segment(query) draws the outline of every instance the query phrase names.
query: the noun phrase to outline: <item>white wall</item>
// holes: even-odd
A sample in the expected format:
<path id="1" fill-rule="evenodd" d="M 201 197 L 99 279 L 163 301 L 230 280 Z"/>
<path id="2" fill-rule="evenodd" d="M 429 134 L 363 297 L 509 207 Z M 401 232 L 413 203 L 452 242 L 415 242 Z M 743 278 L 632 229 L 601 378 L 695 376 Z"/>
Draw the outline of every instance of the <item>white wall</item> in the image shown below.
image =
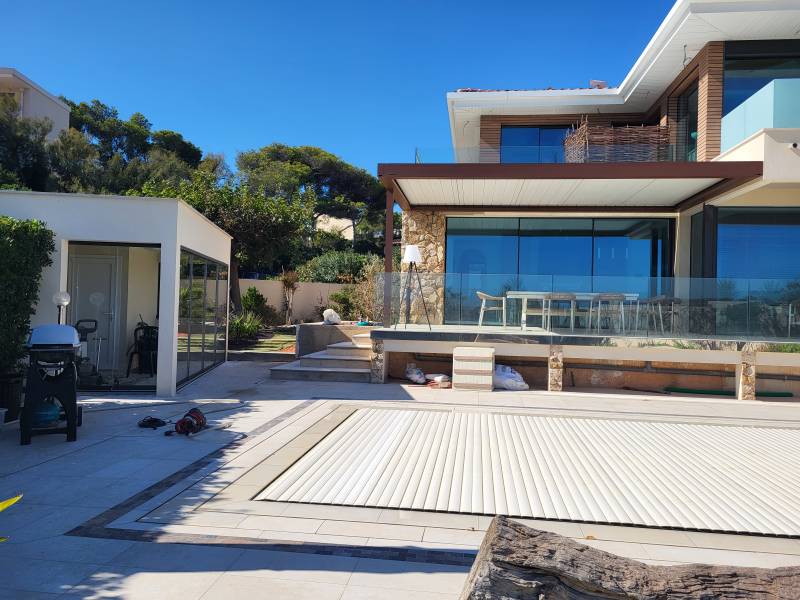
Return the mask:
<path id="1" fill-rule="evenodd" d="M 314 282 L 300 282 L 293 298 L 293 318 L 303 321 L 314 321 L 319 319 L 316 308 L 320 305 L 327 305 L 330 294 L 343 288 L 344 284 L 337 284 Z M 240 290 L 243 295 L 249 287 L 254 287 L 267 298 L 267 303 L 275 308 L 281 313 L 283 308 L 283 289 L 280 281 L 270 280 L 240 279 Z"/>
<path id="2" fill-rule="evenodd" d="M 68 247 L 70 241 L 105 242 L 124 244 L 158 244 L 161 249 L 161 296 L 159 304 L 159 347 L 157 392 L 162 395 L 174 395 L 176 378 L 178 273 L 180 246 L 229 265 L 230 236 L 184 203 L 174 199 L 78 194 L 0 191 L 0 214 L 20 219 L 39 219 L 55 232 L 56 249 L 52 257 L 54 263 L 43 271 L 37 308 L 31 326 L 54 322 L 55 311 L 51 299 L 55 292 L 67 289 Z"/>
<path id="3" fill-rule="evenodd" d="M 31 88 L 27 88 L 23 95 L 22 117 L 47 118 L 52 122 L 52 128 L 47 137 L 48 141 L 54 141 L 58 136 L 60 132 L 69 128 L 69 109 L 38 90 Z"/>

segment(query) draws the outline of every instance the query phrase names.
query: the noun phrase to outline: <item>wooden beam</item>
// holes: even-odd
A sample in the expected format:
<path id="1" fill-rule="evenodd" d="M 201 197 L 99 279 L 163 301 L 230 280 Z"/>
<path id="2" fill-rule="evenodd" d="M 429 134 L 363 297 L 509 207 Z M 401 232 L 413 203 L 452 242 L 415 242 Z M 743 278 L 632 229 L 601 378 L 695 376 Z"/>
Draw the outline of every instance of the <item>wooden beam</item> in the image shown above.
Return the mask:
<path id="1" fill-rule="evenodd" d="M 394 195 L 392 189 L 387 188 L 386 193 L 385 237 L 384 244 L 384 288 L 383 315 L 382 322 L 386 326 L 390 325 L 391 315 L 392 279 L 393 261 L 394 221 L 393 217 L 394 211 Z"/>

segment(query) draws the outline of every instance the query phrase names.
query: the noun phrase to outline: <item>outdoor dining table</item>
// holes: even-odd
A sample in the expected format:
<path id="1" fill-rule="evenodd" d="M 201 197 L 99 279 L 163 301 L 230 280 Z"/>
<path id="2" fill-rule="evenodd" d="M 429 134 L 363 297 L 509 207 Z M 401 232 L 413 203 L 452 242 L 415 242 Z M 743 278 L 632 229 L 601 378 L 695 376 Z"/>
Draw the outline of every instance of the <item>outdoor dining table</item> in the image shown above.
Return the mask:
<path id="1" fill-rule="evenodd" d="M 544 302 L 546 298 L 551 292 L 533 291 L 516 291 L 508 291 L 505 298 L 512 299 L 520 299 L 522 304 L 521 311 L 521 330 L 527 330 L 528 301 L 542 302 L 542 314 L 544 311 Z M 601 293 L 595 292 L 571 292 L 575 297 L 575 302 L 589 302 L 590 306 L 590 312 L 596 297 Z M 634 322 L 638 327 L 639 315 L 639 294 L 635 293 L 624 293 L 625 302 L 635 303 L 635 317 Z"/>

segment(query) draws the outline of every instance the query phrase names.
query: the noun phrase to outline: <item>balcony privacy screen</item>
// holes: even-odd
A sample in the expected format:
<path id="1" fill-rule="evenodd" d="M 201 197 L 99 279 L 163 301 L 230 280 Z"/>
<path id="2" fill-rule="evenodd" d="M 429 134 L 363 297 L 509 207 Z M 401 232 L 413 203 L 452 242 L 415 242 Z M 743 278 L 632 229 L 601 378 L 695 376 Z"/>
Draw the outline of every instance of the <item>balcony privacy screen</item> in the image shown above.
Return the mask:
<path id="1" fill-rule="evenodd" d="M 669 127 L 657 125 L 627 126 L 619 127 L 600 125 L 592 125 L 585 120 L 568 135 L 564 142 L 564 159 L 568 163 L 617 162 L 652 162 L 673 160 Z"/>

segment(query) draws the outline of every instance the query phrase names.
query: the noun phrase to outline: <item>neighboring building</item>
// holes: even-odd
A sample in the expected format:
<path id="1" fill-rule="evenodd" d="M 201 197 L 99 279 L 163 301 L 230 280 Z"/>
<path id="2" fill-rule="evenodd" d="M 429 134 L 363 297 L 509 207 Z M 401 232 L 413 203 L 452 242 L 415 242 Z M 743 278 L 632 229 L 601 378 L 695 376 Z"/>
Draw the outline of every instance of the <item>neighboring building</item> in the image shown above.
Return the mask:
<path id="1" fill-rule="evenodd" d="M 404 210 L 403 243 L 421 247 L 423 282 L 412 281 L 411 310 L 398 312 L 399 280 L 395 278 L 394 320 L 426 323 L 423 296 L 433 326 L 378 330 L 372 334 L 395 359 L 385 361 L 391 374 L 400 375 L 409 351 L 440 355 L 431 368 L 444 368 L 455 345 L 494 345 L 500 356 L 531 360 L 531 379 L 558 389 L 564 363 L 574 385 L 729 387 L 735 373 L 748 375 L 758 364 L 759 388 L 799 391 L 800 357 L 787 342 L 800 342 L 800 31 L 800 4 L 773 0 L 678 0 L 618 88 L 595 81 L 587 88 L 558 90 L 460 90 L 447 94 L 454 164 L 380 164 L 379 175 L 387 189 L 387 208 L 395 202 Z M 752 397 L 747 378 L 735 377 L 740 396 Z M 387 243 L 386 270 L 391 271 L 390 248 Z"/>
<path id="2" fill-rule="evenodd" d="M 0 95 L 12 95 L 19 106 L 21 115 L 28 118 L 48 118 L 52 124 L 52 128 L 47 138 L 49 142 L 55 140 L 61 132 L 69 128 L 69 122 L 70 108 L 60 99 L 12 68 L 0 67 Z"/>
<path id="3" fill-rule="evenodd" d="M 352 221 L 349 219 L 333 217 L 332 216 L 323 214 L 316 218 L 315 227 L 320 230 L 338 234 L 348 240 L 352 241 L 354 236 Z"/>
<path id="4" fill-rule="evenodd" d="M 86 359 L 80 369 L 79 390 L 152 390 L 161 395 L 175 395 L 176 387 L 226 360 L 227 352 L 228 283 L 231 237 L 191 207 L 178 199 L 100 195 L 0 191 L 0 214 L 16 218 L 42 220 L 55 234 L 55 250 L 52 265 L 44 270 L 32 327 L 57 321 L 57 309 L 51 298 L 61 290 L 71 294 L 65 321 L 72 326 L 83 320 L 88 327 L 82 352 Z"/>

